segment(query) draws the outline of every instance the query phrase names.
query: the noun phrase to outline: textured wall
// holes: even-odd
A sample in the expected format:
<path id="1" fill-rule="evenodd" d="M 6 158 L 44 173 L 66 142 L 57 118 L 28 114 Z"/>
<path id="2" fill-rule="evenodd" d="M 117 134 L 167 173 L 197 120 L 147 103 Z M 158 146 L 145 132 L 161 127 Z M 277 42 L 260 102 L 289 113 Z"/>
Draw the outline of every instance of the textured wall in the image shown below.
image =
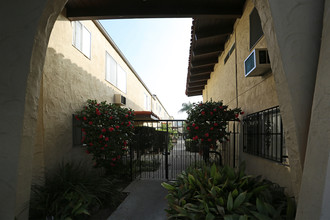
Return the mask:
<path id="1" fill-rule="evenodd" d="M 330 219 L 330 149 L 329 145 L 330 141 L 330 119 L 329 115 L 330 109 L 330 83 L 330 64 L 329 60 L 330 54 L 330 0 L 325 1 L 323 24 L 322 40 L 318 67 L 313 101 L 311 121 L 309 131 L 308 140 L 302 181 L 297 213 L 297 219 L 320 219 L 325 220 Z"/>
<path id="2" fill-rule="evenodd" d="M 95 24 L 91 21 L 82 21 L 82 23 L 91 33 L 91 58 L 89 59 L 72 45 L 72 25 L 70 21 L 66 19 L 64 11 L 58 18 L 53 28 L 48 47 L 43 76 L 41 97 L 38 120 L 38 130 L 37 143 L 35 151 L 34 169 L 36 177 L 42 175 L 44 170 L 52 169 L 58 165 L 61 161 L 84 160 L 87 156 L 82 148 L 76 147 L 72 147 L 72 116 L 76 111 L 81 110 L 87 99 L 95 99 L 99 101 L 106 101 L 111 104 L 114 100 L 114 94 L 120 93 L 126 97 L 127 103 L 125 107 L 129 107 L 135 110 L 146 110 L 144 104 L 144 93 L 149 94 L 151 100 L 152 95 L 145 87 L 116 50 L 107 40 Z M 105 80 L 105 58 L 106 50 L 127 73 L 127 93 L 123 92 Z"/>
<path id="3" fill-rule="evenodd" d="M 306 148 L 310 118 L 311 108 L 315 83 L 315 79 L 319 53 L 322 26 L 323 8 L 323 1 L 274 1 L 270 0 L 258 1 L 254 0 L 261 18 L 263 28 L 268 44 L 272 68 L 274 72 L 275 82 L 281 110 L 285 135 L 285 141 L 288 151 L 290 162 L 292 186 L 295 195 L 297 199 L 299 194 Z"/>
<path id="4" fill-rule="evenodd" d="M 29 199 L 32 163 L 32 150 L 34 145 L 37 119 L 37 112 L 41 75 L 48 41 L 51 30 L 56 18 L 64 6 L 66 0 L 52 1 L 43 1 L 39 0 L 31 1 L 17 1 L 0 2 L 1 25 L 2 29 L 0 48 L 2 52 L 1 61 L 2 71 L 0 75 L 0 111 L 2 118 L 0 125 L 1 154 L 0 165 L 0 194 L 1 198 L 0 207 L 0 219 L 14 219 L 15 215 L 19 219 L 27 219 L 27 203 Z"/>
<path id="5" fill-rule="evenodd" d="M 234 108 L 238 102 L 238 107 L 241 107 L 245 114 L 249 114 L 279 105 L 278 100 L 273 73 L 269 73 L 263 76 L 257 77 L 244 77 L 244 61 L 254 48 L 250 50 L 249 35 L 249 16 L 254 6 L 252 2 L 248 0 L 242 16 L 235 24 L 235 30 L 228 40 L 225 46 L 225 50 L 219 58 L 218 64 L 216 64 L 215 69 L 207 83 L 207 89 L 204 90 L 203 95 L 204 100 L 221 100 L 232 108 Z M 262 158 L 247 154 L 242 151 L 242 135 L 240 135 L 240 161 L 246 161 L 246 172 L 255 175 L 261 175 L 286 187 L 288 192 L 292 193 L 290 174 L 290 168 L 282 165 Z M 224 65 L 224 59 L 235 41 L 236 37 L 236 48 Z M 266 40 L 263 36 L 257 44 L 255 48 L 267 48 Z M 236 81 L 236 67 L 237 69 L 237 84 Z M 237 67 L 236 65 L 237 58 Z"/>

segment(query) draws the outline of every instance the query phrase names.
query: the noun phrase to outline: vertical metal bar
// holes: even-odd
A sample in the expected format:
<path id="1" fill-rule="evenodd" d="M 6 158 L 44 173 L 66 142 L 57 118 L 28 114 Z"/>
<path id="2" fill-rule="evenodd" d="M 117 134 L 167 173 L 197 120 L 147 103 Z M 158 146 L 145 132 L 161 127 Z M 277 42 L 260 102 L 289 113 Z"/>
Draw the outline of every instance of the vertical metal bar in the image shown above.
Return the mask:
<path id="1" fill-rule="evenodd" d="M 142 158 L 141 153 L 142 153 L 140 144 L 141 142 L 140 140 L 141 138 L 140 134 L 139 136 L 138 140 L 139 139 L 137 148 L 138 156 L 137 160 L 139 165 L 139 175 L 141 179 L 142 171 L 142 165 L 141 167 L 142 163 Z"/>
<path id="2" fill-rule="evenodd" d="M 276 110 L 276 154 L 277 156 L 278 149 L 280 142 L 279 144 L 278 137 L 280 136 L 279 127 L 281 123 L 279 116 L 279 107 L 277 107 Z M 282 160 L 282 156 L 280 153 L 278 160 L 280 161 Z M 281 153 L 281 150 L 280 151 Z"/>
<path id="3" fill-rule="evenodd" d="M 277 108 L 274 108 L 273 113 L 274 126 L 273 129 L 274 127 L 273 132 L 272 139 L 273 141 L 275 137 L 275 140 L 273 144 L 275 145 L 275 157 L 277 162 L 279 158 L 278 157 L 278 151 L 277 138 L 278 134 L 277 127 Z"/>
<path id="4" fill-rule="evenodd" d="M 270 137 L 271 143 L 271 153 L 273 160 L 274 158 L 277 159 L 277 154 L 274 155 L 274 144 L 273 140 L 274 136 L 274 109 L 272 109 L 271 112 L 271 121 L 272 119 L 271 128 L 271 139 Z M 276 135 L 275 136 L 276 138 Z"/>
<path id="5" fill-rule="evenodd" d="M 166 139 L 165 141 L 166 145 L 165 150 L 166 148 L 165 153 L 165 175 L 166 179 L 169 179 L 168 170 L 168 146 L 169 142 L 168 131 L 168 121 L 166 121 Z"/>
<path id="6" fill-rule="evenodd" d="M 256 136 L 256 143 L 257 149 L 256 147 L 257 152 L 256 153 L 258 154 L 255 154 L 260 156 L 262 154 L 259 154 L 259 125 L 260 123 L 259 114 L 258 112 L 256 116 L 257 118 L 257 124 L 256 129 L 257 133 L 255 134 Z"/>
<path id="7" fill-rule="evenodd" d="M 237 167 L 236 166 L 236 148 L 235 150 L 236 143 L 236 139 L 235 135 L 236 133 L 236 129 L 235 122 L 233 122 L 233 128 L 234 136 L 233 151 L 233 168 Z"/>
<path id="8" fill-rule="evenodd" d="M 283 139 L 284 141 L 283 134 L 283 128 L 282 119 L 280 122 L 280 134 L 281 140 L 280 145 L 281 143 L 280 150 L 280 158 L 281 156 L 280 162 L 283 163 Z"/>
<path id="9" fill-rule="evenodd" d="M 133 157 L 132 148 L 132 144 L 129 145 L 130 157 L 130 178 L 132 182 L 133 180 Z"/>

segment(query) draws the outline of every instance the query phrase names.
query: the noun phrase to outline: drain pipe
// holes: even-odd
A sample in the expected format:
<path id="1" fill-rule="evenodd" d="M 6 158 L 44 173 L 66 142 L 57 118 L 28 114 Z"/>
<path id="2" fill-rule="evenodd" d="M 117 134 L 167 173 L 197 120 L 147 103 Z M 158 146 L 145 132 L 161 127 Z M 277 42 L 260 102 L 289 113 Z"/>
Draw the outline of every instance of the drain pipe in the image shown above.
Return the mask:
<path id="1" fill-rule="evenodd" d="M 236 33 L 236 29 L 234 30 L 235 34 L 235 78 L 236 96 L 236 108 L 238 108 L 238 81 L 237 60 L 237 42 Z M 236 165 L 236 125 L 234 121 L 233 126 L 233 137 L 234 141 L 233 146 L 233 166 L 235 169 Z"/>

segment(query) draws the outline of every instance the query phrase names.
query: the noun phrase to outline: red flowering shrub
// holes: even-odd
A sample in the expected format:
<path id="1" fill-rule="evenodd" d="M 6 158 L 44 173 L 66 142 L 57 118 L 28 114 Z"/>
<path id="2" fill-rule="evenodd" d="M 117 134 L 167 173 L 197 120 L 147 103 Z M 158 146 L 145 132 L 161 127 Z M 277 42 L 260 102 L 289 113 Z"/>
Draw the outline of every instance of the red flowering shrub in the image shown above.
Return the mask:
<path id="1" fill-rule="evenodd" d="M 204 103 L 194 103 L 192 109 L 188 111 L 187 125 L 186 130 L 187 128 L 189 136 L 193 141 L 197 141 L 204 145 L 210 146 L 215 146 L 217 140 L 221 143 L 228 140 L 228 133 L 226 130 L 228 121 L 239 121 L 238 116 L 243 113 L 240 108 L 230 109 L 220 101 L 218 102 L 209 101 Z"/>
<path id="2" fill-rule="evenodd" d="M 76 119 L 82 122 L 82 126 L 83 137 L 82 142 L 86 149 L 86 154 L 92 154 L 95 162 L 95 167 L 103 167 L 109 170 L 121 163 L 122 156 L 127 153 L 127 146 L 130 142 L 133 134 L 133 128 L 134 112 L 132 109 L 122 108 L 114 104 L 109 104 L 105 102 L 97 103 L 97 100 L 88 100 L 84 109 L 76 114 Z"/>

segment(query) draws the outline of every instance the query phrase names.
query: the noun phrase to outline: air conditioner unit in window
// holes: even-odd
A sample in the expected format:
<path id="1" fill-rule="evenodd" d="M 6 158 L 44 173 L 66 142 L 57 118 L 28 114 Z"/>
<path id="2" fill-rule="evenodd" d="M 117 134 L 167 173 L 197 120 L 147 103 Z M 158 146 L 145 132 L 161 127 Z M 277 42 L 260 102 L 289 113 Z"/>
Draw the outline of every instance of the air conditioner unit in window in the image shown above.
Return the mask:
<path id="1" fill-rule="evenodd" d="M 244 64 L 244 69 L 245 77 L 260 76 L 261 76 L 270 71 L 271 69 L 270 62 L 267 49 L 254 49 L 250 55 L 245 59 Z"/>
<path id="2" fill-rule="evenodd" d="M 114 97 L 114 103 L 117 104 L 122 105 L 126 105 L 126 97 L 120 94 L 115 94 Z"/>

